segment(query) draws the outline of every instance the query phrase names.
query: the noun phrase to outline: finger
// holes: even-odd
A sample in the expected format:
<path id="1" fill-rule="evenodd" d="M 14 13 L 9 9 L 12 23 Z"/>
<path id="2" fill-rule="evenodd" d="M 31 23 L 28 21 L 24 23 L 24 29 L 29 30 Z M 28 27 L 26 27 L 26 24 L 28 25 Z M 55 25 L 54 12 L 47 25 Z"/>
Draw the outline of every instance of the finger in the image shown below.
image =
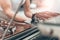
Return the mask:
<path id="1" fill-rule="evenodd" d="M 38 18 L 39 17 L 42 17 L 47 19 L 50 18 L 51 18 L 51 16 L 46 14 L 39 14 Z"/>
<path id="2" fill-rule="evenodd" d="M 50 12 L 46 12 L 46 14 L 52 16 L 50 17 L 54 17 L 60 15 L 59 13 Z"/>
<path id="3" fill-rule="evenodd" d="M 48 18 L 46 18 L 41 17 L 41 18 L 38 19 L 42 20 L 46 20 Z"/>

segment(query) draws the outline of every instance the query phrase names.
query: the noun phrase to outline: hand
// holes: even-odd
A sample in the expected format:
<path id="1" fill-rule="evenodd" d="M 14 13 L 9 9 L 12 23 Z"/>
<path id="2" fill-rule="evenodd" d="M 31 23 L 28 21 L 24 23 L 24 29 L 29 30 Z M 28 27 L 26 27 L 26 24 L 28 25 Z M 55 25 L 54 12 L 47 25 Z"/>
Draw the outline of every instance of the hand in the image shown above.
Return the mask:
<path id="1" fill-rule="evenodd" d="M 59 13 L 47 12 L 39 12 L 41 13 L 36 13 L 36 17 L 40 19 L 41 20 L 49 19 L 49 18 L 58 16 L 59 15 L 60 15 Z"/>

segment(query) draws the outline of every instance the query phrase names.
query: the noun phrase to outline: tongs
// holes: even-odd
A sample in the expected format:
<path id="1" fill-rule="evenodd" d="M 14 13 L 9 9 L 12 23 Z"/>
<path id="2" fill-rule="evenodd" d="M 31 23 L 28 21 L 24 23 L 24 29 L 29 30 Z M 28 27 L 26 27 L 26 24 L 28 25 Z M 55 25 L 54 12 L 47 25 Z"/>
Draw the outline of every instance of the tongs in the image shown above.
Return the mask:
<path id="1" fill-rule="evenodd" d="M 22 4 L 24 0 L 22 0 L 19 4 L 19 5 L 15 13 L 10 21 L 6 30 L 5 29 L 3 36 L 2 34 L 2 39 L 0 40 L 4 40 L 6 34 L 8 30 L 13 22 L 13 20 L 14 20 L 16 15 L 21 7 Z"/>

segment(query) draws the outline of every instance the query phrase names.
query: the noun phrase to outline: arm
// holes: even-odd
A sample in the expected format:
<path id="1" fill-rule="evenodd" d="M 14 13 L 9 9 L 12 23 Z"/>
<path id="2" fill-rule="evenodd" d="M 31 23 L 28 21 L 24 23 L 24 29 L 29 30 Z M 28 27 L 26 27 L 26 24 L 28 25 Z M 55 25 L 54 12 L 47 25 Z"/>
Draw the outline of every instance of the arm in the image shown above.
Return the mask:
<path id="1" fill-rule="evenodd" d="M 25 14 L 27 17 L 32 18 L 32 14 L 30 10 L 30 0 L 26 0 L 25 5 L 24 3 L 24 8 Z"/>
<path id="2" fill-rule="evenodd" d="M 1 6 L 3 10 L 3 11 L 8 17 L 12 18 L 14 14 L 14 12 L 13 12 L 10 0 L 0 0 Z M 20 15 L 16 15 L 16 16 L 15 20 L 20 21 L 24 21 L 28 19 L 25 17 L 21 17 Z"/>

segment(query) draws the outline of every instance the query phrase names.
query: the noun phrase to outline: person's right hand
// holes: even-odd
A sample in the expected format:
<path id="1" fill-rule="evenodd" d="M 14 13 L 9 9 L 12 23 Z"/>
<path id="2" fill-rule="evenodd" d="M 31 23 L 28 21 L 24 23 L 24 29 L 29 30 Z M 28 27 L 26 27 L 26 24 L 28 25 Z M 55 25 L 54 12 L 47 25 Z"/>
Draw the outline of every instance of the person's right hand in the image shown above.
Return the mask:
<path id="1" fill-rule="evenodd" d="M 37 13 L 35 14 L 37 18 L 39 18 L 41 20 L 49 19 L 50 18 L 55 17 L 59 15 L 60 15 L 59 13 L 49 12 L 39 12 L 41 13 Z"/>

